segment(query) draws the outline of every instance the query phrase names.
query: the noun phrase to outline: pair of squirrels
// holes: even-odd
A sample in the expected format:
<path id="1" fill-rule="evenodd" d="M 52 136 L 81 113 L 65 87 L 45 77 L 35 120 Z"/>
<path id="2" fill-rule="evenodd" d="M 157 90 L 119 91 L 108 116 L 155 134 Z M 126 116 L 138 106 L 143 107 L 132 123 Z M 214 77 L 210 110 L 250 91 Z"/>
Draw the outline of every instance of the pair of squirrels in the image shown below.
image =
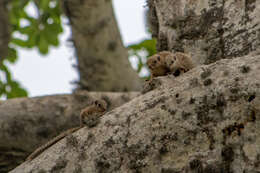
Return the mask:
<path id="1" fill-rule="evenodd" d="M 194 67 L 191 58 L 188 54 L 182 53 L 180 52 L 174 53 L 167 51 L 162 51 L 148 58 L 147 64 L 151 74 L 150 82 L 152 81 L 154 77 L 167 75 L 172 73 L 176 76 L 180 75 L 188 71 Z M 81 111 L 80 116 L 80 125 L 79 127 L 71 128 L 52 139 L 45 144 L 36 149 L 34 152 L 27 157 L 26 161 L 30 161 L 36 157 L 45 150 L 56 143 L 60 140 L 72 133 L 78 130 L 84 126 L 83 122 L 84 118 L 92 114 L 103 114 L 107 109 L 107 105 L 106 101 L 102 100 L 96 100 L 93 104 L 87 107 Z"/>
<path id="2" fill-rule="evenodd" d="M 147 63 L 148 67 L 150 71 L 151 75 L 149 82 L 151 82 L 152 81 L 154 77 L 167 75 L 169 74 L 173 74 L 174 76 L 178 76 L 188 71 L 193 68 L 194 68 L 194 63 L 193 65 L 192 59 L 189 54 L 179 52 L 173 53 L 169 51 L 162 51 L 148 58 Z"/>

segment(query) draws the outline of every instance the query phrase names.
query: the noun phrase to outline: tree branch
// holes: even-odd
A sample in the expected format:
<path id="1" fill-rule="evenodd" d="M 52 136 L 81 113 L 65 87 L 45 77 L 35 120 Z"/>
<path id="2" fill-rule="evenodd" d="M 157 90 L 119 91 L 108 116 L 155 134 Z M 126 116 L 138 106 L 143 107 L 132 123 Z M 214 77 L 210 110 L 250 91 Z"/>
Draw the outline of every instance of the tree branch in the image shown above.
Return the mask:
<path id="1" fill-rule="evenodd" d="M 0 168 L 0 172 L 9 170 L 24 161 L 25 157 L 29 154 L 36 148 L 49 140 L 63 131 L 73 127 L 79 126 L 79 113 L 81 109 L 90 104 L 93 100 L 101 98 L 105 99 L 108 103 L 108 110 L 112 109 L 130 100 L 138 95 L 138 92 L 124 93 L 113 93 L 105 92 L 101 93 L 89 92 L 78 92 L 73 95 L 58 95 L 41 97 L 12 99 L 5 101 L 0 101 L 0 160 L 1 164 Z"/>
<path id="2" fill-rule="evenodd" d="M 236 58 L 229 60 L 221 60 L 210 65 L 199 66 L 176 78 L 172 76 L 156 78 L 161 84 L 154 90 L 134 99 L 127 103 L 102 116 L 99 124 L 93 128 L 84 128 L 67 137 L 48 149 L 32 161 L 22 164 L 11 172 L 16 173 L 44 171 L 49 172 L 61 172 L 113 172 L 213 172 L 209 170 L 217 172 L 240 172 L 244 170 L 254 172 L 259 169 L 260 113 L 260 55 Z"/>

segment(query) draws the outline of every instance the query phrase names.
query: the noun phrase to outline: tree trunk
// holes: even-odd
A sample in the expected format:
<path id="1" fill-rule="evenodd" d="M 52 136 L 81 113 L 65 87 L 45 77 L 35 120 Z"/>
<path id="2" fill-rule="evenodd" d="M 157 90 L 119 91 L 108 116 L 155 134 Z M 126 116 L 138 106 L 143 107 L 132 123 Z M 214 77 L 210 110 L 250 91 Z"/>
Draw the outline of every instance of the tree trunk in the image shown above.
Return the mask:
<path id="1" fill-rule="evenodd" d="M 3 60 L 8 54 L 8 46 L 10 38 L 10 27 L 9 23 L 8 12 L 6 8 L 7 4 L 7 1 L 1 0 L 0 3 L 0 65 Z"/>
<path id="2" fill-rule="evenodd" d="M 72 37 L 77 54 L 78 66 L 80 77 L 80 87 L 91 91 L 131 91 L 140 89 L 140 80 L 137 73 L 132 68 L 128 59 L 127 51 L 123 46 L 113 11 L 112 5 L 112 1 L 96 0 L 80 1 L 82 0 L 63 0 L 63 8 L 70 21 L 72 32 Z"/>
<path id="3" fill-rule="evenodd" d="M 260 43 L 260 1 L 252 0 L 241 0 L 237 1 L 233 0 L 205 0 L 201 1 L 187 0 L 159 0 L 147 0 L 151 10 L 149 11 L 150 23 L 153 24 L 153 34 L 158 37 L 158 50 L 169 50 L 185 52 L 191 54 L 197 64 L 208 64 L 224 58 L 229 58 L 242 56 L 259 49 Z"/>
<path id="4" fill-rule="evenodd" d="M 24 161 L 26 157 L 35 149 L 63 131 L 73 127 L 79 126 L 79 113 L 81 109 L 90 104 L 93 100 L 103 98 L 108 102 L 108 109 L 110 110 L 124 103 L 137 96 L 138 93 L 134 92 L 130 93 L 116 93 L 102 92 L 98 93 L 78 92 L 73 95 L 61 95 L 41 97 L 12 99 L 5 101 L 0 101 L 0 168 L 0 172 L 6 172 L 12 169 Z"/>
<path id="5" fill-rule="evenodd" d="M 99 124 L 93 128 L 84 128 L 67 137 L 48 149 L 31 162 L 26 162 L 14 169 L 11 173 L 40 172 L 63 172 L 67 173 L 76 172 L 146 172 L 153 173 L 164 172 L 188 173 L 201 172 L 218 173 L 225 172 L 248 173 L 257 172 L 260 168 L 260 82 L 260 55 L 254 57 L 250 56 L 242 57 L 229 60 L 221 60 L 213 64 L 197 67 L 179 77 L 162 77 L 154 79 L 160 81 L 156 89 L 132 100 L 128 103 L 105 114 L 101 119 Z"/>

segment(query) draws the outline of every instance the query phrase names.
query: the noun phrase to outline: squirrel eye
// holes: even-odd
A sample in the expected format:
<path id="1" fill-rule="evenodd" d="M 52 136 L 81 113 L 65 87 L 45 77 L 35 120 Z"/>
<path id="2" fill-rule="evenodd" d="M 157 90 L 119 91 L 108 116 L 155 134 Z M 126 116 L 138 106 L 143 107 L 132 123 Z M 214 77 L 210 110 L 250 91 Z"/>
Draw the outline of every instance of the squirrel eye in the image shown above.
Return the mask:
<path id="1" fill-rule="evenodd" d="M 171 61 L 171 64 L 175 63 L 173 62 L 175 61 Z"/>
<path id="2" fill-rule="evenodd" d="M 155 60 L 153 61 L 154 65 L 157 61 Z"/>
<path id="3" fill-rule="evenodd" d="M 101 107 L 101 104 L 98 104 L 98 107 Z"/>

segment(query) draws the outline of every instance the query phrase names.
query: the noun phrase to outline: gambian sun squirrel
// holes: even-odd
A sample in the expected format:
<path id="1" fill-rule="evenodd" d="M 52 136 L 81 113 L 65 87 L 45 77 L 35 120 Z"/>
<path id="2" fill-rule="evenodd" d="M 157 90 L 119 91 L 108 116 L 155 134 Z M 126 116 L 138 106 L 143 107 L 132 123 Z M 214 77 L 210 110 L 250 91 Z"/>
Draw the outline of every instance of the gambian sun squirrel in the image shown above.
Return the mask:
<path id="1" fill-rule="evenodd" d="M 80 127 L 83 127 L 83 119 L 89 115 L 97 113 L 100 114 L 104 113 L 107 109 L 107 104 L 105 100 L 96 100 L 93 104 L 87 107 L 81 111 L 80 116 Z"/>
<path id="2" fill-rule="evenodd" d="M 83 127 L 83 118 L 87 117 L 88 115 L 95 114 L 103 114 L 107 109 L 107 103 L 103 100 L 96 100 L 92 105 L 88 106 L 81 111 L 80 116 L 80 126 L 78 127 L 72 128 L 67 130 L 49 141 L 45 144 L 36 149 L 35 151 L 26 158 L 26 161 L 30 161 L 32 160 L 48 148 L 56 143 L 65 137 L 69 135 Z"/>
<path id="3" fill-rule="evenodd" d="M 194 67 L 194 65 L 190 56 L 187 54 L 179 52 L 174 53 L 167 51 L 162 51 L 148 58 L 147 63 L 149 69 L 151 74 L 151 77 L 149 81 L 150 82 L 152 81 L 154 77 L 167 75 L 168 74 L 172 74 L 176 76 L 178 76 L 188 71 Z"/>

